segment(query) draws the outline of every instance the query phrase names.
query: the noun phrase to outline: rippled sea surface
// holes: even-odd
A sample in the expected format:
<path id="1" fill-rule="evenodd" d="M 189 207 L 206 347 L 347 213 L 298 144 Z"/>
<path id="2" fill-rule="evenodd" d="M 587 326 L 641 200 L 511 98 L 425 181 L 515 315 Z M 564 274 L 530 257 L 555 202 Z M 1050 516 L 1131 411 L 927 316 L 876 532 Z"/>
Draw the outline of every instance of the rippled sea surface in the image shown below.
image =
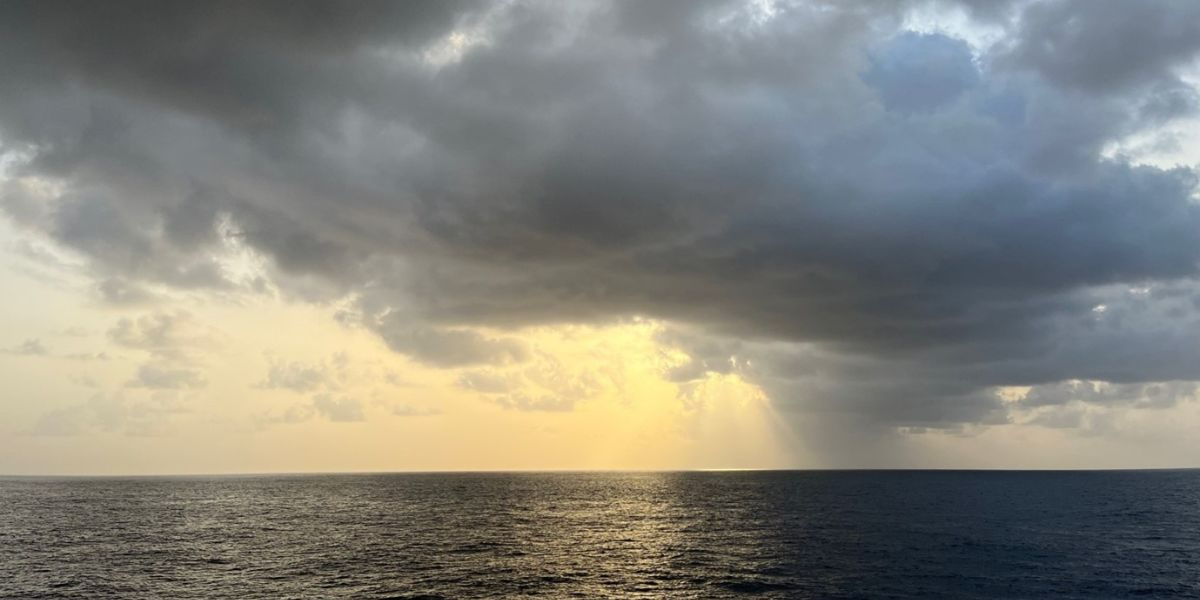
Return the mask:
<path id="1" fill-rule="evenodd" d="M 1200 471 L 1084 472 L 883 472 L 594 473 L 277 476 L 190 478 L 0 478 L 0 597 L 7 598 L 675 598 L 1200 598 Z"/>

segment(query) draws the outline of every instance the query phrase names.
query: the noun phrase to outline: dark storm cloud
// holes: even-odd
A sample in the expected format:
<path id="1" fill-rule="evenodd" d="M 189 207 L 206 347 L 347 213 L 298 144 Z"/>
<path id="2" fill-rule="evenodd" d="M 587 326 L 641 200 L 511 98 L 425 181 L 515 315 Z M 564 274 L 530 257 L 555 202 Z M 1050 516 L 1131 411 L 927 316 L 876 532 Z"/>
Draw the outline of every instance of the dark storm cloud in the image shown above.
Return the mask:
<path id="1" fill-rule="evenodd" d="M 412 2 L 286 1 L 254 2 L 221 1 L 202 4 L 183 1 L 126 1 L 110 5 L 70 0 L 58 2 L 18 2 L 4 7 L 5 74 L 27 85 L 76 85 L 211 117 L 230 127 L 246 127 L 261 133 L 296 126 L 306 104 L 333 100 L 341 90 L 322 93 L 324 83 L 351 83 L 356 79 L 353 70 L 342 68 L 361 48 L 379 46 L 420 47 L 452 25 L 468 3 L 455 1 L 417 0 Z M 91 122 L 87 135 L 113 139 L 123 124 L 116 113 Z M 63 133 L 69 139 L 75 132 L 47 130 L 41 134 Z M 296 102 L 296 94 L 305 95 L 304 101 Z"/>
<path id="2" fill-rule="evenodd" d="M 0 143 L 16 157 L 2 206 L 12 220 L 90 258 L 100 281 L 185 287 L 234 287 L 219 258 L 233 244 L 264 254 L 277 288 L 303 298 L 357 297 L 359 320 L 395 350 L 440 367 L 524 362 L 530 353 L 518 339 L 471 329 L 648 315 L 683 325 L 695 335 L 675 342 L 697 358 L 667 375 L 677 382 L 735 370 L 761 382 L 781 406 L 852 414 L 866 423 L 920 427 L 1006 420 L 1006 409 L 990 388 L 1091 378 L 1128 384 L 1200 378 L 1195 277 L 1200 248 L 1195 171 L 1137 166 L 1101 154 L 1114 141 L 1196 112 L 1196 93 L 1181 75 L 1200 51 L 1195 2 L 966 3 L 963 13 L 1005 33 L 994 47 L 975 47 L 951 35 L 901 30 L 910 7 L 956 8 L 950 3 L 530 2 L 479 5 L 446 3 L 6 3 L 0 7 Z M 512 398 L 513 408 L 558 408 L 552 400 Z M 729 361 L 739 343 L 752 361 Z"/>
<path id="3" fill-rule="evenodd" d="M 490 337 L 473 330 L 463 329 L 439 329 L 427 327 L 414 327 L 403 320 L 386 316 L 375 325 L 376 330 L 392 350 L 409 355 L 419 361 L 438 367 L 453 367 L 476 364 L 506 364 L 525 361 L 529 355 L 529 349 L 518 339 L 503 337 Z"/>
<path id="4" fill-rule="evenodd" d="M 1195 392 L 1196 384 L 1192 382 L 1175 382 L 1148 384 L 1127 384 L 1099 386 L 1086 382 L 1071 381 L 1044 385 L 1033 388 L 1021 401 L 1025 406 L 1054 406 L 1076 401 L 1097 404 L 1111 404 L 1130 403 L 1141 406 L 1156 406 L 1160 407 L 1173 405 L 1182 398 L 1189 397 Z"/>
<path id="5" fill-rule="evenodd" d="M 1132 3 L 1115 0 L 1071 0 L 1067 1 L 1034 3 L 1022 12 L 1008 58 L 1058 83 L 1091 92 L 1111 92 L 1137 85 L 1158 85 L 1177 82 L 1176 68 L 1192 59 L 1200 48 L 1200 5 L 1186 0 L 1160 0 Z"/>

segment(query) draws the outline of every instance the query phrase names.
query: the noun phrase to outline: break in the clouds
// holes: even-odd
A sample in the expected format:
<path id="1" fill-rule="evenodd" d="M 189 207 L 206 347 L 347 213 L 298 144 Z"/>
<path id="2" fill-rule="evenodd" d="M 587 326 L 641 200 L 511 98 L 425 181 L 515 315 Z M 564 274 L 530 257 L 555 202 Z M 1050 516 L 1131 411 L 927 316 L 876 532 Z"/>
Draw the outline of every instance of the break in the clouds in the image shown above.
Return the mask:
<path id="1" fill-rule="evenodd" d="M 7 173 L 2 208 L 12 223 L 86 259 L 102 302 L 153 305 L 156 291 L 277 294 L 299 302 L 349 302 L 343 320 L 375 332 L 391 349 L 432 367 L 464 370 L 457 382 L 516 409 L 569 410 L 572 400 L 508 390 L 509 380 L 485 369 L 516 369 L 539 358 L 513 331 L 530 325 L 611 322 L 642 315 L 668 323 L 660 341 L 691 356 L 667 375 L 684 387 L 710 373 L 736 373 L 761 386 L 775 405 L 817 424 L 823 414 L 859 429 L 1006 423 L 1018 409 L 1075 402 L 1158 406 L 1192 396 L 1189 382 L 1200 380 L 1200 221 L 1195 153 L 1173 165 L 1144 159 L 1128 148 L 1175 149 L 1197 113 L 1200 4 L 1191 1 L 905 2 L 512 2 L 4 2 L 0 9 L 0 136 Z M 168 389 L 202 386 L 202 375 L 178 364 L 195 337 L 177 338 L 181 316 L 120 321 L 108 334 L 113 342 L 157 359 L 138 370 L 139 386 Z M 278 362 L 264 385 L 310 392 L 319 389 L 327 371 Z M 306 412 L 345 422 L 363 418 L 357 400 L 319 394 Z M 1031 388 L 1015 401 L 997 390 Z"/>

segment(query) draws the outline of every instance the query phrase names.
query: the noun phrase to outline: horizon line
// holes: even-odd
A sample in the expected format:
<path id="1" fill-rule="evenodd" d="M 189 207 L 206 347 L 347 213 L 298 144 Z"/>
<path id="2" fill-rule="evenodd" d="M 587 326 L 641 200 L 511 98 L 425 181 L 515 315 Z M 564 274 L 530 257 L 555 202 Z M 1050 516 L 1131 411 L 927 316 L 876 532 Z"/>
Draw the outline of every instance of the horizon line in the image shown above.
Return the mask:
<path id="1" fill-rule="evenodd" d="M 447 469 L 379 471 L 372 470 L 322 471 L 146 473 L 30 473 L 26 474 L 0 473 L 0 479 L 53 479 L 182 478 L 297 477 L 336 476 L 429 475 L 578 474 L 605 474 L 739 473 L 878 472 L 929 472 L 1068 473 L 1166 471 L 1200 471 L 1200 466 L 1158 466 L 1152 467 L 1037 468 L 979 467 L 859 467 L 843 468 L 821 467 L 789 468 L 702 468 L 680 469 L 607 469 L 603 468 L 525 469 Z"/>

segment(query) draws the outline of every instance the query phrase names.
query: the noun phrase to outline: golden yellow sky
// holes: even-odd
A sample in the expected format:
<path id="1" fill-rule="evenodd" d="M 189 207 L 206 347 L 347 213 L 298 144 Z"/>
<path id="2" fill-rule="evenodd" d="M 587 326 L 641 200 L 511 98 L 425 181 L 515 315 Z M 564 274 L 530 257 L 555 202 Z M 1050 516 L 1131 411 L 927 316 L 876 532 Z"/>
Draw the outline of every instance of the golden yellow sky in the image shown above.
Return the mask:
<path id="1" fill-rule="evenodd" d="M 515 336 L 529 346 L 531 357 L 518 363 L 445 369 L 424 366 L 390 350 L 374 333 L 333 318 L 340 306 L 287 302 L 271 295 L 227 297 L 173 292 L 169 305 L 114 307 L 87 299 L 88 281 L 68 265 L 48 270 L 43 257 L 10 259 L 0 267 L 0 284 L 16 292 L 0 296 L 9 350 L 0 355 L 0 377 L 6 384 L 0 407 L 0 473 L 120 474 L 455 470 L 811 468 L 853 466 L 857 457 L 822 454 L 807 447 L 802 415 L 782 414 L 764 390 L 734 374 L 713 372 L 682 384 L 670 380 L 669 372 L 690 357 L 661 341 L 662 322 L 634 318 L 611 324 L 543 326 L 483 334 Z M 957 432 L 909 432 L 877 466 L 994 467 L 1052 467 L 1168 463 L 1181 447 L 1196 446 L 1189 426 L 1200 418 L 1194 403 L 1139 415 L 1121 436 L 1082 436 L 1067 430 L 1015 424 Z"/>
<path id="2" fill-rule="evenodd" d="M 240 298 L 176 295 L 170 307 L 114 309 L 86 300 L 85 282 L 64 269 L 57 280 L 34 277 L 19 260 L 3 266 L 4 287 L 23 291 L 3 297 L 6 333 L 15 350 L 0 356 L 0 369 L 10 400 L 0 403 L 5 447 L 0 472 L 116 473 L 549 469 L 779 468 L 795 464 L 790 433 L 761 390 L 733 375 L 712 375 L 685 390 L 663 376 L 687 357 L 654 341 L 659 322 L 636 319 L 620 324 L 534 327 L 512 332 L 528 344 L 533 358 L 517 364 L 455 369 L 427 368 L 391 351 L 373 333 L 334 320 L 336 307 L 286 302 L 274 297 Z M 187 371 L 195 375 L 155 390 L 138 379 L 145 364 L 164 372 Z M 15 351 L 26 340 L 37 340 L 38 352 Z M 152 343 L 144 340 L 165 326 L 170 330 Z"/>

